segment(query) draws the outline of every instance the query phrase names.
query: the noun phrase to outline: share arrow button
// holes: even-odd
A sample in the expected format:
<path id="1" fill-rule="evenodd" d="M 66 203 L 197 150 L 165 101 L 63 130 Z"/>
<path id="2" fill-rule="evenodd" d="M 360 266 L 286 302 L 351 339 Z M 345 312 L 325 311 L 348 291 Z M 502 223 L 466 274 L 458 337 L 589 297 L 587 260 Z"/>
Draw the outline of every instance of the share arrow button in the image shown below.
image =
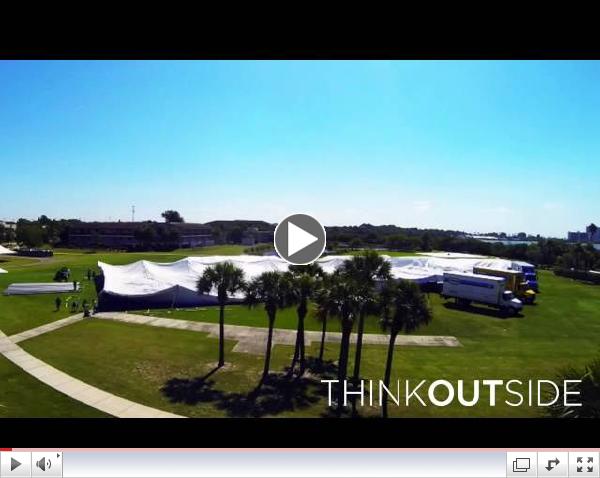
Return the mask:
<path id="1" fill-rule="evenodd" d="M 274 243 L 276 251 L 281 258 L 290 263 L 296 265 L 304 265 L 312 263 L 320 257 L 325 249 L 326 243 L 326 235 L 324 227 L 312 216 L 305 214 L 294 214 L 283 219 L 276 227 L 274 237 Z"/>

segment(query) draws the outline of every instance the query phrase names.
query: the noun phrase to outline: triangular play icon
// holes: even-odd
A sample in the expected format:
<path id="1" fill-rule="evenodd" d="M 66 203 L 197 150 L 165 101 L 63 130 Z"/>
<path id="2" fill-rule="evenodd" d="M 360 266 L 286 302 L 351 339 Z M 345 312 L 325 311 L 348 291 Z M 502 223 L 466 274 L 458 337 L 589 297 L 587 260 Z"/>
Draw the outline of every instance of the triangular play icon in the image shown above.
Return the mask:
<path id="1" fill-rule="evenodd" d="M 13 471 L 21 465 L 22 463 L 18 461 L 11 457 L 11 464 L 10 466 L 11 472 Z"/>
<path id="2" fill-rule="evenodd" d="M 317 239 L 319 238 L 290 222 L 289 220 L 288 225 L 288 255 L 290 256 L 294 254 L 319 240 Z"/>

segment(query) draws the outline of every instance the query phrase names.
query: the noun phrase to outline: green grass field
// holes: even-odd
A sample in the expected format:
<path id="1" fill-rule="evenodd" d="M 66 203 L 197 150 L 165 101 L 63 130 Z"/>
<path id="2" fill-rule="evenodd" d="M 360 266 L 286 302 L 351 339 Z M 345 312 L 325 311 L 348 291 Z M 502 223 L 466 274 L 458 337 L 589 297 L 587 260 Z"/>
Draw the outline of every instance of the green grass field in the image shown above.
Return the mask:
<path id="1" fill-rule="evenodd" d="M 232 343 L 228 343 L 227 360 L 231 365 L 213 373 L 205 380 L 199 379 L 210 373 L 216 360 L 217 341 L 200 333 L 90 320 L 23 342 L 23 348 L 61 370 L 100 388 L 147 405 L 189 416 L 321 416 L 327 412 L 325 391 L 315 376 L 295 385 L 270 386 L 253 402 L 247 398 L 260 376 L 263 356 L 231 353 Z M 540 271 L 541 292 L 537 305 L 526 307 L 521 317 L 501 319 L 484 308 L 473 311 L 461 311 L 448 306 L 436 294 L 431 294 L 434 318 L 431 324 L 416 333 L 426 335 L 455 335 L 463 346 L 458 348 L 427 347 L 406 347 L 396 351 L 393 379 L 428 380 L 443 378 L 451 381 L 492 378 L 521 380 L 551 378 L 565 365 L 582 365 L 600 354 L 600 287 L 582 284 Z M 0 392 L 0 416 L 92 416 L 93 411 L 47 388 L 0 359 L 0 378 L 5 386 Z M 67 265 L 79 277 L 98 260 L 121 264 L 144 258 L 166 262 L 185 257 L 189 251 L 166 254 L 89 254 L 60 251 L 52 261 L 10 258 L 0 266 L 10 272 L 0 276 L 0 291 L 11 282 L 50 280 L 60 265 Z M 54 312 L 54 296 L 0 297 L 0 329 L 8 335 L 69 315 L 68 311 Z M 413 406 L 409 408 L 391 406 L 391 416 L 542 416 L 543 411 L 535 407 L 479 406 L 471 408 L 454 406 L 444 408 Z M 248 309 L 243 306 L 229 306 L 226 317 L 227 323 L 265 327 L 267 323 L 263 308 Z M 367 346 L 363 354 L 363 377 L 376 380 L 382 377 L 386 351 L 384 346 Z M 199 310 L 149 311 L 153 315 L 210 322 L 217 321 L 217 309 L 208 308 Z M 292 347 L 275 346 L 272 370 L 283 371 L 291 357 Z M 295 310 L 289 309 L 279 313 L 276 328 L 295 328 Z M 240 248 L 201 249 L 206 254 L 240 253 Z M 337 345 L 327 344 L 326 359 L 337 360 Z M 367 332 L 380 332 L 376 317 L 371 317 L 367 324 Z M 320 330 L 320 323 L 309 313 L 306 328 Z M 377 415 L 378 409 L 362 410 L 363 415 Z M 316 355 L 319 344 L 313 344 L 307 354 Z M 329 330 L 338 330 L 339 324 L 332 319 Z M 88 285 L 83 294 L 92 297 L 94 291 Z M 47 393 L 47 401 L 37 398 Z"/>

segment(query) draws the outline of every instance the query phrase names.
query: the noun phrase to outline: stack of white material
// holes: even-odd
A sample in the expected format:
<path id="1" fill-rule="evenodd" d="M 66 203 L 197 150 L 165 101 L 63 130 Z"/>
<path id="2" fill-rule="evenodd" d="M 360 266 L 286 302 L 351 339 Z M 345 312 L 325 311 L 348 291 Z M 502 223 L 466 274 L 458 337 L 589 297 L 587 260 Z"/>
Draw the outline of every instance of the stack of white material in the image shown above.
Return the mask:
<path id="1" fill-rule="evenodd" d="M 73 282 L 67 282 L 65 283 L 20 283 L 12 284 L 4 291 L 4 295 L 28 295 L 47 294 L 62 293 L 75 292 Z M 79 291 L 79 284 L 77 284 L 77 291 Z"/>
<path id="2" fill-rule="evenodd" d="M 5 246 L 0 245 L 0 255 L 16 254 L 15 252 L 11 250 L 4 247 Z"/>

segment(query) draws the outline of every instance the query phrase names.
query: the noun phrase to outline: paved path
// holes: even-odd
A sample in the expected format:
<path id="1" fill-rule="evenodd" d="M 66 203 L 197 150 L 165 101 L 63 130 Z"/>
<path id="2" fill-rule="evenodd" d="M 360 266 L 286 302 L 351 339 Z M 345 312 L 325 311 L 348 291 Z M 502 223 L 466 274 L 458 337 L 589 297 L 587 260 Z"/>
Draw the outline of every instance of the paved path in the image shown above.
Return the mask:
<path id="1" fill-rule="evenodd" d="M 109 393 L 87 384 L 64 373 L 29 354 L 0 331 L 0 353 L 27 373 L 60 392 L 87 405 L 119 418 L 184 418 L 179 416 L 133 402 Z M 39 332 L 44 326 L 33 329 Z M 71 323 L 76 322 L 75 318 L 71 318 Z M 62 326 L 69 325 L 64 321 Z M 41 332 L 30 336 L 40 335 Z M 50 331 L 49 327 L 46 331 Z M 21 336 L 25 334 L 17 334 Z"/>
<path id="2" fill-rule="evenodd" d="M 129 323 L 185 330 L 208 333 L 210 337 L 218 338 L 219 331 L 218 324 L 138 315 L 116 312 L 105 312 L 94 315 L 95 318 L 114 320 Z M 238 341 L 232 351 L 259 355 L 263 354 L 266 347 L 268 329 L 264 328 L 233 325 L 225 325 L 226 340 Z M 397 337 L 396 346 L 433 346 L 456 347 L 462 346 L 454 336 L 426 336 L 404 335 Z M 274 329 L 273 344 L 278 345 L 295 345 L 296 331 L 288 329 Z M 363 343 L 369 345 L 387 345 L 389 341 L 389 336 L 384 334 L 364 334 Z M 310 346 L 312 342 L 320 342 L 322 332 L 312 331 L 305 331 L 305 345 Z M 341 339 L 341 333 L 328 332 L 326 336 L 326 342 L 339 343 Z M 352 343 L 356 343 L 356 333 L 351 336 Z"/>
<path id="3" fill-rule="evenodd" d="M 73 316 L 55 321 L 20 333 L 10 336 L 9 338 L 13 343 L 17 343 L 61 328 L 83 320 L 83 314 L 78 314 Z"/>

